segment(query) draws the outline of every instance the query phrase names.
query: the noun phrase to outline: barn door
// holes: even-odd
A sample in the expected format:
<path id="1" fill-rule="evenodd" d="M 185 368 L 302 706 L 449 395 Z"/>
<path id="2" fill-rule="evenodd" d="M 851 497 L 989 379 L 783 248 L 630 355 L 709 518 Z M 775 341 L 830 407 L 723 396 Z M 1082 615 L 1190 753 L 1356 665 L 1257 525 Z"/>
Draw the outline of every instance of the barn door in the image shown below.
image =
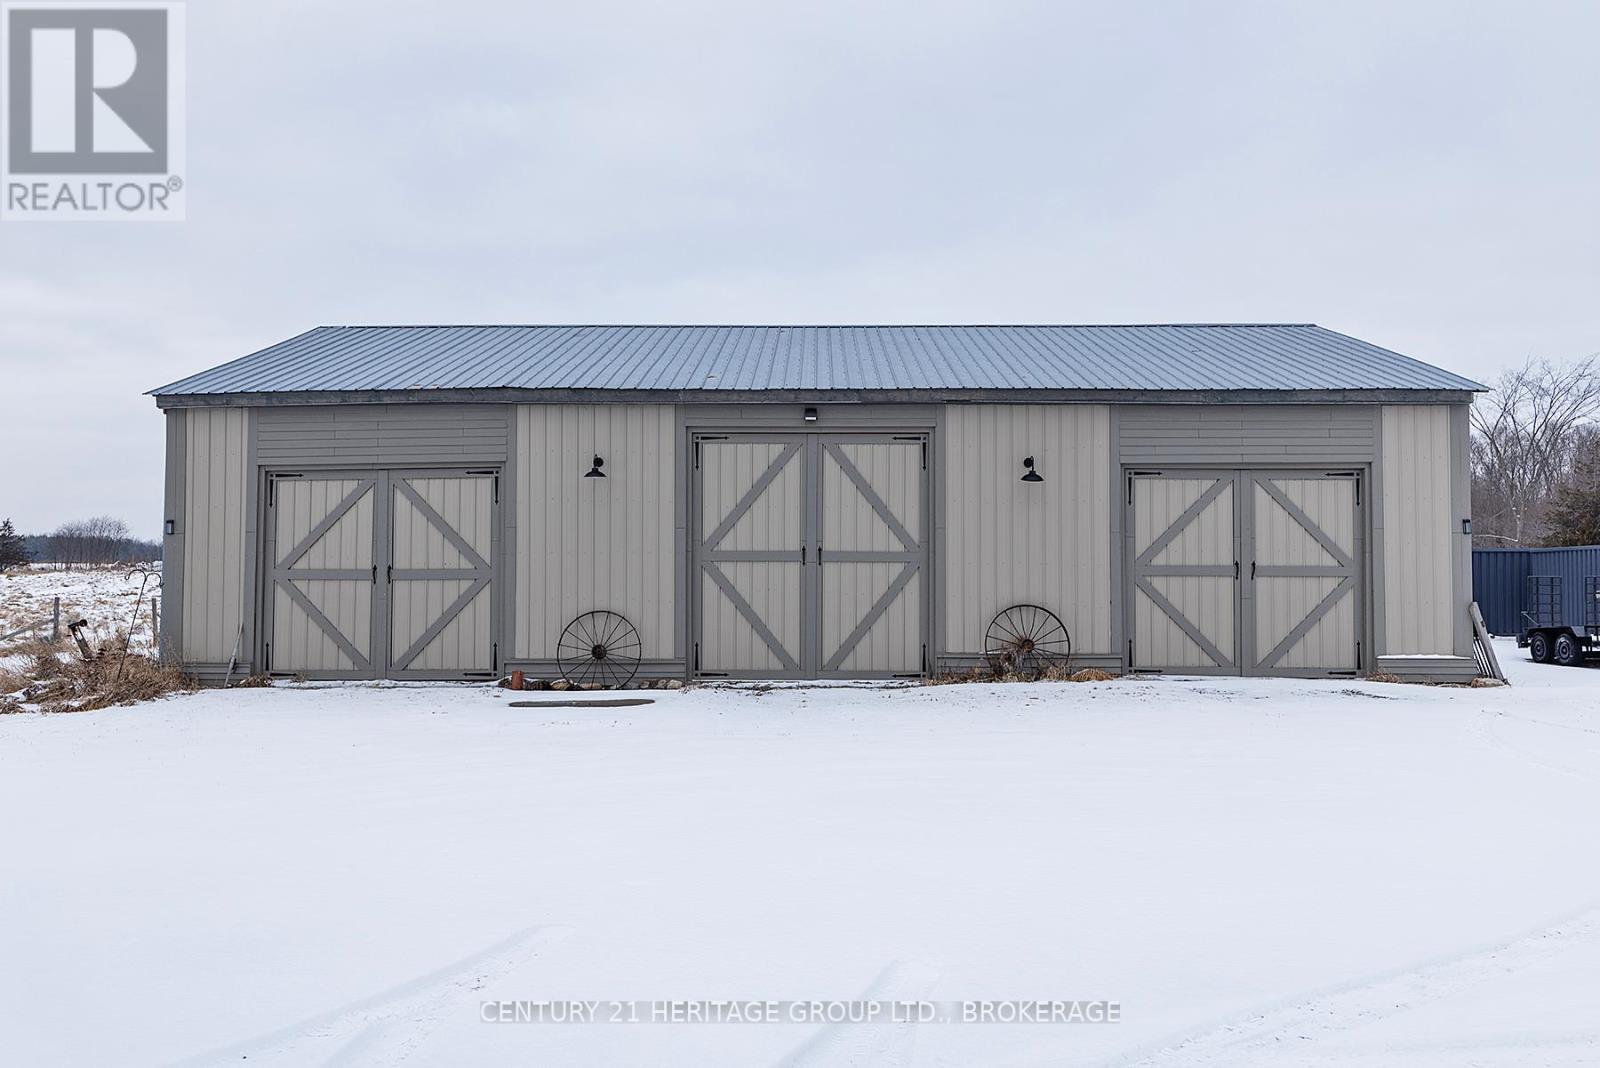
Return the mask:
<path id="1" fill-rule="evenodd" d="M 825 677 L 919 674 L 926 668 L 922 619 L 926 554 L 926 441 L 919 436 L 889 439 L 820 437 L 816 446 L 820 462 L 816 551 L 820 607 L 819 674 Z"/>
<path id="2" fill-rule="evenodd" d="M 768 678 L 803 677 L 811 648 L 803 639 L 802 577 L 809 534 L 807 449 L 804 435 L 705 437 L 694 442 L 698 495 L 696 565 L 698 634 L 694 650 L 694 671 L 706 674 Z"/>
<path id="3" fill-rule="evenodd" d="M 491 677 L 498 668 L 492 607 L 495 549 L 497 475 L 492 472 L 418 472 L 390 472 L 390 566 L 386 573 L 389 607 L 388 676 L 395 678 Z"/>
<path id="4" fill-rule="evenodd" d="M 1244 553 L 1249 565 L 1245 618 L 1250 634 L 1246 674 L 1325 673 L 1353 672 L 1360 668 L 1358 639 L 1361 610 L 1359 563 L 1362 558 L 1359 475 L 1354 472 L 1259 472 L 1247 472 L 1250 541 Z"/>
<path id="5" fill-rule="evenodd" d="M 1240 546 L 1236 518 L 1236 472 L 1131 473 L 1128 482 L 1128 529 L 1131 539 L 1129 569 L 1132 649 L 1129 665 L 1137 670 L 1219 674 L 1238 674 Z"/>
<path id="6" fill-rule="evenodd" d="M 926 448 L 923 436 L 779 434 L 704 436 L 694 440 L 696 520 L 693 670 L 699 674 L 759 678 L 859 677 L 919 674 L 924 670 L 927 539 Z"/>
<path id="7" fill-rule="evenodd" d="M 379 677 L 383 673 L 380 608 L 376 536 L 379 531 L 380 475 L 374 473 L 273 476 L 268 483 L 267 547 L 268 578 L 266 662 L 270 671 L 303 674 L 308 677 L 362 679 Z"/>

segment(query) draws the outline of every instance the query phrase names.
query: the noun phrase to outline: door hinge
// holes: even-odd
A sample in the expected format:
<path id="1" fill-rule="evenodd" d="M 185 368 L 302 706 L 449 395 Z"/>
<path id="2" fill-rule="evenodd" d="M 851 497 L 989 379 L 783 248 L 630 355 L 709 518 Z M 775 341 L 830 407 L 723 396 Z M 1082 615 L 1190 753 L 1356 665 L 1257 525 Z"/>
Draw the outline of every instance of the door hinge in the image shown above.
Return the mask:
<path id="1" fill-rule="evenodd" d="M 275 503 L 276 485 L 279 480 L 286 479 L 298 479 L 304 477 L 303 473 L 293 472 L 275 472 L 268 477 L 268 502 L 269 506 Z"/>

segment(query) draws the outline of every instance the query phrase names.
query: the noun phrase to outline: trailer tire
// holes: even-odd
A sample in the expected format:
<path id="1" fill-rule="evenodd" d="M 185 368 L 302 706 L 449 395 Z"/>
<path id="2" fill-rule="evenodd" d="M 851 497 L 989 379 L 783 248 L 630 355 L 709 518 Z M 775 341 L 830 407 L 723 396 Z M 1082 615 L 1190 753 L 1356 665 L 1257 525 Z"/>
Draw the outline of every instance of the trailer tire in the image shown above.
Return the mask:
<path id="1" fill-rule="evenodd" d="M 1543 631 L 1535 631 L 1529 634 L 1528 645 L 1532 661 L 1539 663 L 1549 663 L 1551 659 L 1551 644 L 1548 634 Z"/>
<path id="2" fill-rule="evenodd" d="M 1582 652 L 1574 635 L 1569 632 L 1564 632 L 1557 635 L 1553 644 L 1552 657 L 1557 665 L 1569 667 L 1576 666 L 1581 662 Z"/>

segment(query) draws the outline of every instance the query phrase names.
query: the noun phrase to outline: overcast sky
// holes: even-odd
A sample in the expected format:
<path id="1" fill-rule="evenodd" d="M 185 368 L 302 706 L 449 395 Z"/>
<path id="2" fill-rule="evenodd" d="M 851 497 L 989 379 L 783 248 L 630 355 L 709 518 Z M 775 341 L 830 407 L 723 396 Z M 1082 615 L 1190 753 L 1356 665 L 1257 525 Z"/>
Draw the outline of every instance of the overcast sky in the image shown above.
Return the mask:
<path id="1" fill-rule="evenodd" d="M 1317 322 L 1482 380 L 1531 354 L 1565 359 L 1600 350 L 1600 6 L 1514 3 L 1162 4 L 970 3 L 657 4 L 205 0 L 189 6 L 188 222 L 0 225 L 0 510 L 27 532 L 107 511 L 150 537 L 160 529 L 162 421 L 143 391 L 321 324 L 423 322 Z"/>

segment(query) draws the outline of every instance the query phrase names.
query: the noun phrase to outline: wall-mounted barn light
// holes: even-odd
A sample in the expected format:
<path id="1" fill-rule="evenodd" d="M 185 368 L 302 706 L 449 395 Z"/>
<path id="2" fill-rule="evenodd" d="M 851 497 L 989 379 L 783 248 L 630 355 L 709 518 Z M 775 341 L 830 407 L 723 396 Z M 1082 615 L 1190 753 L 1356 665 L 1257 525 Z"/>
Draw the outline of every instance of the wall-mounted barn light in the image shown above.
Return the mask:
<path id="1" fill-rule="evenodd" d="M 604 460 L 598 455 L 593 456 L 593 467 L 582 477 L 589 478 L 603 478 L 607 477 L 601 469 L 604 465 Z"/>
<path id="2" fill-rule="evenodd" d="M 818 409 L 814 407 L 809 407 L 804 409 L 804 422 L 813 423 L 818 421 Z"/>
<path id="3" fill-rule="evenodd" d="M 1022 475 L 1020 481 L 1030 483 L 1042 483 L 1044 480 L 1040 474 L 1035 470 L 1035 460 L 1033 456 L 1029 456 L 1023 459 L 1023 464 L 1026 469 L 1026 473 Z"/>
<path id="4" fill-rule="evenodd" d="M 1469 536 L 1472 534 L 1472 520 L 1468 518 L 1461 519 L 1462 533 Z"/>

